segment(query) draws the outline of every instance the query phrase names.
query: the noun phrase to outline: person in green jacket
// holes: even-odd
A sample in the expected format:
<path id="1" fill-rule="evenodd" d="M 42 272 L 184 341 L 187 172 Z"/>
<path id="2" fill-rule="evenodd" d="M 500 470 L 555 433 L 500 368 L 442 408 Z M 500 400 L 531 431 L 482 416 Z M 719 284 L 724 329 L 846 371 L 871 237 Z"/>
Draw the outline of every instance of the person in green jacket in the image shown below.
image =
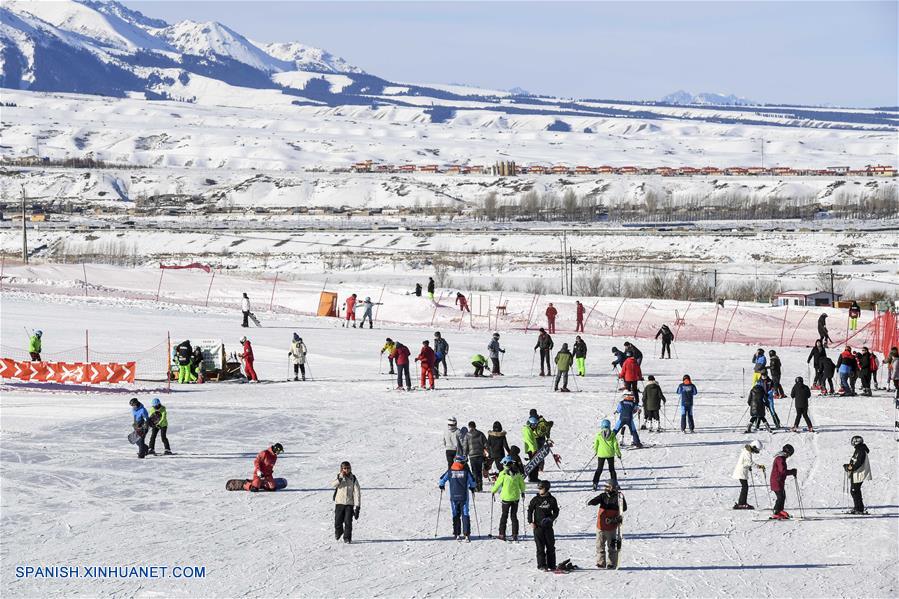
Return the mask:
<path id="1" fill-rule="evenodd" d="M 600 477 L 605 463 L 608 462 L 610 476 L 615 487 L 618 487 L 617 476 L 615 469 L 614 461 L 615 457 L 621 458 L 621 452 L 616 436 L 611 430 L 611 424 L 609 420 L 605 419 L 601 423 L 601 427 L 594 440 L 594 451 L 598 459 L 598 463 L 593 478 L 593 491 L 597 490 Z"/>
<path id="2" fill-rule="evenodd" d="M 502 506 L 499 529 L 498 539 L 505 540 L 506 525 L 510 514 L 512 522 L 512 541 L 518 541 L 519 522 L 517 512 L 519 502 L 525 490 L 525 482 L 520 468 L 512 456 L 507 456 L 502 459 L 503 470 L 499 475 L 491 491 L 494 496 L 499 489 Z"/>
<path id="3" fill-rule="evenodd" d="M 571 352 L 569 351 L 567 343 L 563 343 L 561 349 L 557 354 L 555 358 L 556 370 L 556 374 L 554 384 L 554 391 L 570 392 L 567 386 L 568 379 L 568 375 L 573 359 Z M 558 389 L 560 380 L 562 381 L 562 388 Z"/>
<path id="4" fill-rule="evenodd" d="M 158 398 L 154 398 L 151 403 L 151 408 L 149 412 L 149 419 L 152 429 L 148 454 L 153 455 L 157 455 L 154 448 L 157 435 L 159 433 L 165 449 L 163 455 L 171 455 L 172 453 L 166 434 L 168 425 L 167 416 L 167 411 L 165 407 Z"/>
<path id="5" fill-rule="evenodd" d="M 480 354 L 476 354 L 471 358 L 471 363 L 475 370 L 473 376 L 478 377 L 485 377 L 484 371 L 488 363 L 487 358 Z"/>
<path id="6" fill-rule="evenodd" d="M 530 461 L 539 449 L 537 439 L 536 429 L 539 421 L 537 417 L 531 416 L 522 429 L 522 437 L 525 451 Z M 539 467 L 534 467 L 528 475 L 529 482 L 539 482 Z"/>
<path id="7" fill-rule="evenodd" d="M 29 352 L 31 361 L 41 361 L 41 357 L 40 355 L 42 348 L 41 340 L 42 338 L 42 330 L 35 330 L 33 334 L 30 338 L 29 347 Z"/>

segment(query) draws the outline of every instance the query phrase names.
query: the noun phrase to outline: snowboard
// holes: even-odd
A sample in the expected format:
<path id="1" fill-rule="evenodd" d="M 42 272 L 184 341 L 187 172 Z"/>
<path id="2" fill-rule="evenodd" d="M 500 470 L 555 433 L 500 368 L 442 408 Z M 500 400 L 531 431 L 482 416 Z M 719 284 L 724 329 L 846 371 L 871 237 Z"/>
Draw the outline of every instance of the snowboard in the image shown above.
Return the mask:
<path id="1" fill-rule="evenodd" d="M 231 479 L 226 482 L 226 491 L 240 491 L 244 490 L 244 484 L 251 481 L 247 479 Z M 287 484 L 287 480 L 284 478 L 275 478 L 274 480 L 276 484 L 276 490 L 280 490 L 286 488 Z"/>
<path id="2" fill-rule="evenodd" d="M 258 318 L 253 312 L 249 312 L 249 318 L 257 327 L 261 327 L 262 326 Z"/>
<path id="3" fill-rule="evenodd" d="M 134 430 L 127 437 L 130 444 L 138 444 L 138 443 L 142 436 L 138 431 Z"/>
<path id="4" fill-rule="evenodd" d="M 551 453 L 552 443 L 548 441 L 535 453 L 533 458 L 525 465 L 524 470 L 525 476 L 529 475 L 532 470 L 539 467 L 540 462 L 542 461 Z"/>

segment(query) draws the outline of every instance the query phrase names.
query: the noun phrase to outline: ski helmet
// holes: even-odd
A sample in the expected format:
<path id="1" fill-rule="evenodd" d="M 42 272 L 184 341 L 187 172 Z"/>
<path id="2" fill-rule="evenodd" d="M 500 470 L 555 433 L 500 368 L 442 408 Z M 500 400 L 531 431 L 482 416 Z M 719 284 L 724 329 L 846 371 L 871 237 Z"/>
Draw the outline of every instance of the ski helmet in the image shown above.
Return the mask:
<path id="1" fill-rule="evenodd" d="M 276 443 L 271 446 L 271 451 L 277 455 L 283 453 L 283 448 L 282 444 L 278 443 Z"/>
<path id="2" fill-rule="evenodd" d="M 434 336 L 438 338 L 442 337 L 441 336 L 441 333 L 439 331 L 435 331 L 437 332 L 434 332 Z"/>
<path id="3" fill-rule="evenodd" d="M 160 406 L 161 404 L 161 402 L 159 398 L 154 398 L 151 403 L 151 405 L 155 408 Z"/>
<path id="4" fill-rule="evenodd" d="M 501 464 L 504 466 L 508 466 L 514 463 L 515 462 L 514 458 L 510 455 L 506 455 L 503 459 L 502 457 Z"/>
<path id="5" fill-rule="evenodd" d="M 132 398 L 131 398 L 129 402 L 129 405 L 133 407 L 136 407 L 141 404 L 140 403 L 136 397 Z"/>
<path id="6" fill-rule="evenodd" d="M 532 417 L 528 418 L 527 424 L 532 427 L 536 427 L 538 425 L 539 421 L 537 417 Z"/>
<path id="7" fill-rule="evenodd" d="M 242 336 L 240 340 L 241 343 L 243 343 L 247 342 L 247 338 L 246 336 Z"/>
<path id="8" fill-rule="evenodd" d="M 748 444 L 750 448 L 756 452 L 756 453 L 760 452 L 763 448 L 763 443 L 759 440 L 754 440 Z"/>
<path id="9" fill-rule="evenodd" d="M 386 343 L 393 343 L 392 339 L 388 337 L 386 339 Z"/>
<path id="10" fill-rule="evenodd" d="M 799 376 L 797 378 L 796 376 L 795 383 L 798 384 L 803 384 L 804 382 L 803 377 Z"/>
<path id="11" fill-rule="evenodd" d="M 851 444 L 852 446 L 856 446 L 860 445 L 864 442 L 862 437 L 858 435 L 851 437 Z"/>
<path id="12" fill-rule="evenodd" d="M 605 483 L 604 488 L 606 491 L 613 492 L 615 491 L 615 484 L 610 480 Z"/>
<path id="13" fill-rule="evenodd" d="M 35 330 L 34 333 L 35 336 L 40 337 L 42 336 L 42 330 Z"/>
<path id="14" fill-rule="evenodd" d="M 447 424 L 450 426 L 455 426 L 457 423 L 457 421 L 455 417 L 452 417 L 447 420 Z"/>
<path id="15" fill-rule="evenodd" d="M 609 429 L 611 428 L 611 424 L 609 420 L 607 419 L 603 419 L 600 425 L 602 429 Z"/>
<path id="16" fill-rule="evenodd" d="M 787 444 L 783 446 L 782 451 L 788 455 L 788 456 L 792 456 L 794 453 L 794 449 L 792 445 L 788 444 Z"/>
<path id="17" fill-rule="evenodd" d="M 548 491 L 550 490 L 551 486 L 550 481 L 546 480 L 540 480 L 537 485 L 537 489 L 544 489 Z"/>
<path id="18" fill-rule="evenodd" d="M 366 302 L 371 302 L 370 297 L 366 296 L 365 301 Z"/>
<path id="19" fill-rule="evenodd" d="M 493 335 L 493 338 L 498 339 L 500 336 L 501 335 L 497 332 L 496 331 Z"/>

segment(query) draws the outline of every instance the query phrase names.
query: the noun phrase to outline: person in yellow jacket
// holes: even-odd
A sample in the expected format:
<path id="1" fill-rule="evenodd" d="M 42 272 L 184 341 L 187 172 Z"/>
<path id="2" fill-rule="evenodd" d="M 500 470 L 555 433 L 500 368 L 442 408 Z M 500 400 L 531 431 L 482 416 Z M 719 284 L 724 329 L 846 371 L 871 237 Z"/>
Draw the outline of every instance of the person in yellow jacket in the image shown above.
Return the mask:
<path id="1" fill-rule="evenodd" d="M 511 514 L 512 526 L 512 541 L 518 541 L 519 523 L 517 513 L 519 502 L 525 490 L 525 481 L 520 468 L 512 456 L 507 456 L 502 459 L 503 470 L 499 475 L 491 491 L 493 496 L 499 490 L 502 508 L 497 539 L 505 540 L 506 526 L 509 517 Z"/>
<path id="2" fill-rule="evenodd" d="M 615 457 L 621 459 L 621 451 L 617 440 L 617 436 L 611 431 L 611 424 L 609 420 L 605 419 L 601 422 L 601 427 L 594 440 L 594 452 L 597 457 L 598 463 L 593 478 L 593 491 L 597 490 L 600 477 L 605 463 L 608 462 L 610 477 L 615 487 L 618 487 L 617 476 L 615 469 L 614 461 Z"/>
<path id="3" fill-rule="evenodd" d="M 35 330 L 29 340 L 29 352 L 31 361 L 41 361 L 41 357 L 40 354 L 42 350 L 42 330 Z"/>
<path id="4" fill-rule="evenodd" d="M 529 460 L 532 459 L 539 449 L 536 430 L 540 420 L 536 417 L 532 415 L 522 429 L 522 435 L 524 448 Z M 528 475 L 529 482 L 539 482 L 539 467 L 535 467 Z"/>
<path id="5" fill-rule="evenodd" d="M 388 374 L 395 374 L 394 365 L 394 351 L 396 344 L 392 339 L 388 337 L 380 352 L 382 356 L 386 352 L 388 356 L 388 359 L 390 370 Z"/>

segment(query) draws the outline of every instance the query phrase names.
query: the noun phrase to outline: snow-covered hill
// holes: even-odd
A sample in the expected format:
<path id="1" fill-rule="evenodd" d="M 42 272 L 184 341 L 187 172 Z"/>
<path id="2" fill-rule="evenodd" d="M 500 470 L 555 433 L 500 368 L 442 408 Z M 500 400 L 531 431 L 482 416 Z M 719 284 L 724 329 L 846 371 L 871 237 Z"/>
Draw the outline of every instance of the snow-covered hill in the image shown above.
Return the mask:
<path id="1" fill-rule="evenodd" d="M 757 102 L 731 94 L 715 93 L 706 93 L 693 94 L 684 90 L 680 90 L 662 98 L 660 102 L 668 104 L 683 105 L 706 105 L 729 106 L 749 106 L 758 104 Z"/>

